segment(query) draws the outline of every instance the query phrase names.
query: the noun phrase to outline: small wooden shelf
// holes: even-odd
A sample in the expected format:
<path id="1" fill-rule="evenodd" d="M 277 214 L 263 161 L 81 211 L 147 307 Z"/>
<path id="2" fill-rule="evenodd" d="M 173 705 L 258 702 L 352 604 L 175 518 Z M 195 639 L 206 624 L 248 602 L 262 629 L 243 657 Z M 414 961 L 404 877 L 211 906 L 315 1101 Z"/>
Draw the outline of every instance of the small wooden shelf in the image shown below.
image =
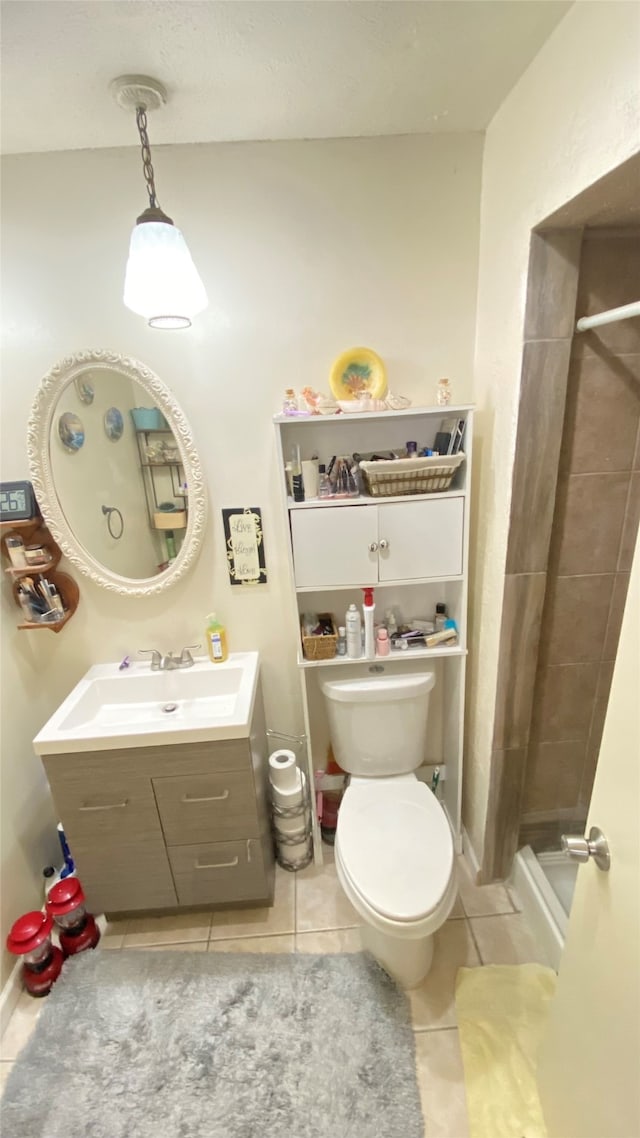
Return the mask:
<path id="1" fill-rule="evenodd" d="M 30 565 L 23 567 L 6 567 L 4 571 L 9 577 L 18 579 L 27 576 L 46 573 L 55 568 L 59 564 L 60 555 L 50 558 L 46 563 L 35 565 Z"/>
<path id="2" fill-rule="evenodd" d="M 58 633 L 71 618 L 76 611 L 79 601 L 79 588 L 75 580 L 67 574 L 56 569 L 63 554 L 40 517 L 22 520 L 8 521 L 0 523 L 0 543 L 3 555 L 9 560 L 5 540 L 10 533 L 17 533 L 21 535 L 26 544 L 39 544 L 48 549 L 51 556 L 47 562 L 40 565 L 28 565 L 23 567 L 5 566 L 5 573 L 11 581 L 15 601 L 19 609 L 18 590 L 20 581 L 26 577 L 35 577 L 46 574 L 48 580 L 56 586 L 61 597 L 65 610 L 60 619 L 53 622 L 21 621 L 16 627 L 21 630 L 46 630 Z"/>
<path id="3" fill-rule="evenodd" d="M 60 632 L 66 623 L 70 620 L 73 612 L 68 610 L 59 621 L 46 623 L 47 622 L 26 622 L 18 624 L 17 627 L 20 630 L 48 630 L 56 633 Z"/>
<path id="4" fill-rule="evenodd" d="M 46 528 L 40 518 L 30 518 L 21 520 L 8 520 L 0 522 L 0 539 L 13 532 L 18 532 L 28 541 L 35 532 L 41 528 Z"/>

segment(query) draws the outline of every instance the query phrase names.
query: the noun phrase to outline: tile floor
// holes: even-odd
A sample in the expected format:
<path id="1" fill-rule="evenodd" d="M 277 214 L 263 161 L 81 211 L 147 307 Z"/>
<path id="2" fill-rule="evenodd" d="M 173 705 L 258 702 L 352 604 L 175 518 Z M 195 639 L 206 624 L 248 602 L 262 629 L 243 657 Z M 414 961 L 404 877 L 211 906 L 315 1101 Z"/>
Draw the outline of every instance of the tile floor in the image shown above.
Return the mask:
<path id="1" fill-rule="evenodd" d="M 409 994 L 416 1040 L 417 1072 L 425 1119 L 425 1138 L 469 1138 L 462 1067 L 455 1016 L 454 989 L 457 968 L 494 963 L 545 962 L 508 890 L 503 885 L 475 886 L 465 860 L 459 857 L 459 896 L 449 921 L 437 932 L 433 966 L 423 985 Z M 135 918 L 109 923 L 102 936 L 101 949 L 116 950 L 144 948 L 192 951 L 295 952 L 329 953 L 359 950 L 358 917 L 339 887 L 329 849 L 324 867 L 310 867 L 296 875 L 277 869 L 275 901 L 273 908 Z M 0 1067 L 0 1089 L 13 1062 L 32 1031 L 43 1003 L 23 992 L 2 1039 Z"/>

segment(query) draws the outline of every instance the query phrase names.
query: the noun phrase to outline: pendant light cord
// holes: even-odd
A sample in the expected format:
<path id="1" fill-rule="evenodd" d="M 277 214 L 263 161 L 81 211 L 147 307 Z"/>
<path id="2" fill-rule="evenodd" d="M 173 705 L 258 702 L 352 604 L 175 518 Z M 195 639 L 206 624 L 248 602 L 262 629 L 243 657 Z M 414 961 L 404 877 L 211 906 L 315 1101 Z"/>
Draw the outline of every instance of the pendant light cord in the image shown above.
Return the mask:
<path id="1" fill-rule="evenodd" d="M 146 108 L 139 105 L 136 109 L 136 120 L 140 138 L 144 177 L 146 182 L 150 205 L 153 208 L 159 208 L 155 189 L 154 172 L 151 157 L 150 145 L 147 130 L 147 123 Z"/>

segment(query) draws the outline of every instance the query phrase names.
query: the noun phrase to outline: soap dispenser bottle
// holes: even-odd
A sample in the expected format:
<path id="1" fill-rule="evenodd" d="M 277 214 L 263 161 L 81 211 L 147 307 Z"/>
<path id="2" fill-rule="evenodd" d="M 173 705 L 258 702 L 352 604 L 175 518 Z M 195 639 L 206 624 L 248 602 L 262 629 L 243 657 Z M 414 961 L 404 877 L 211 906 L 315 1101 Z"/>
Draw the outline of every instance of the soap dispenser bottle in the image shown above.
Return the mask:
<path id="1" fill-rule="evenodd" d="M 211 613 L 207 618 L 207 625 L 205 631 L 205 638 L 210 659 L 214 663 L 223 663 L 228 657 L 228 652 L 226 631 L 223 625 L 219 622 L 215 613 Z"/>

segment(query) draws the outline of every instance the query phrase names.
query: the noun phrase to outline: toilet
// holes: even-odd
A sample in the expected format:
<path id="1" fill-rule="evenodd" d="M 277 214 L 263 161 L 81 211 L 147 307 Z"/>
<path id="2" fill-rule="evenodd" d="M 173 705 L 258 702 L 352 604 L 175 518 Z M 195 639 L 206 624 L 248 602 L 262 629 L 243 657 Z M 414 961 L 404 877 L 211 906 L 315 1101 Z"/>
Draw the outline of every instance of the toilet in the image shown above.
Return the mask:
<path id="1" fill-rule="evenodd" d="M 403 988 L 418 986 L 430 969 L 433 952 L 433 934 L 447 919 L 457 895 L 453 839 L 445 813 L 432 791 L 414 773 L 424 760 L 430 692 L 436 683 L 433 672 L 368 674 L 355 667 L 342 670 L 340 679 L 325 679 L 320 684 L 327 708 L 332 745 L 337 762 L 351 776 L 339 811 L 335 845 L 336 870 L 341 886 L 363 922 L 362 943 Z"/>

